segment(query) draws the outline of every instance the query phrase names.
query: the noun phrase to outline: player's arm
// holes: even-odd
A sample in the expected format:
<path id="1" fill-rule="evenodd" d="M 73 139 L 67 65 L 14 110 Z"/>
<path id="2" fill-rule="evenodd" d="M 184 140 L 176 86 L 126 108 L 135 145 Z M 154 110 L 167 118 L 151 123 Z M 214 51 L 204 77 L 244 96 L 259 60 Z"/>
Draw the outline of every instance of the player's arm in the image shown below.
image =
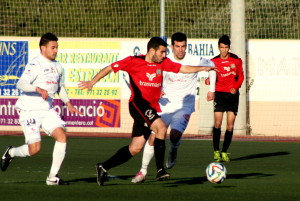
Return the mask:
<path id="1" fill-rule="evenodd" d="M 207 94 L 207 101 L 211 101 L 214 100 L 215 96 L 215 89 L 217 73 L 215 70 L 211 70 L 208 72 L 209 86 L 209 90 Z M 211 66 L 215 66 L 215 65 L 210 59 L 209 62 Z"/>
<path id="2" fill-rule="evenodd" d="M 244 80 L 244 76 L 242 64 L 242 60 L 240 59 L 238 60 L 237 71 L 237 80 L 235 85 L 235 89 L 238 90 L 241 86 Z"/>
<path id="3" fill-rule="evenodd" d="M 86 89 L 91 90 L 96 83 L 101 79 L 109 74 L 113 71 L 111 65 L 110 65 L 106 67 L 101 70 L 95 75 L 91 81 L 80 81 L 78 85 L 78 86 L 81 90 Z"/>
<path id="4" fill-rule="evenodd" d="M 208 73 L 209 75 L 208 80 L 209 78 L 209 90 L 207 94 L 207 101 L 211 101 L 214 100 L 215 96 L 215 92 L 216 76 L 216 71 L 212 70 L 211 69 Z"/>
<path id="5" fill-rule="evenodd" d="M 181 73 L 196 73 L 202 71 L 206 71 L 215 70 L 216 68 L 216 67 L 200 66 L 194 66 L 182 65 L 179 71 Z"/>
<path id="6" fill-rule="evenodd" d="M 72 114 L 76 113 L 82 115 L 84 114 L 80 112 L 73 106 L 68 97 L 65 87 L 61 85 L 59 88 L 58 94 L 61 100 L 64 102 L 71 114 Z"/>
<path id="7" fill-rule="evenodd" d="M 36 79 L 38 72 L 36 68 L 36 65 L 31 63 L 27 65 L 23 73 L 16 86 L 19 90 L 26 92 L 36 92 L 40 94 L 44 100 L 47 100 L 49 95 L 48 96 L 48 91 L 39 87 L 35 86 L 32 84 L 35 79 Z"/>

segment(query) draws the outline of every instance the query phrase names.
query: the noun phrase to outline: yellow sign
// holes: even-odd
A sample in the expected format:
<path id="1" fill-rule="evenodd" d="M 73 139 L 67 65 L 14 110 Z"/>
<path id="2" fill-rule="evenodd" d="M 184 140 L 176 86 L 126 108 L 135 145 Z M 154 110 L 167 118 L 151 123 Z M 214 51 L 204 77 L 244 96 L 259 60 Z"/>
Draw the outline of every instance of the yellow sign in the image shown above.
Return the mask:
<path id="1" fill-rule="evenodd" d="M 86 89 L 82 90 L 77 87 L 66 87 L 66 90 L 70 98 L 84 98 L 88 99 L 92 98 L 103 99 L 121 99 L 121 91 L 120 87 L 95 87 L 91 90 L 89 91 Z"/>

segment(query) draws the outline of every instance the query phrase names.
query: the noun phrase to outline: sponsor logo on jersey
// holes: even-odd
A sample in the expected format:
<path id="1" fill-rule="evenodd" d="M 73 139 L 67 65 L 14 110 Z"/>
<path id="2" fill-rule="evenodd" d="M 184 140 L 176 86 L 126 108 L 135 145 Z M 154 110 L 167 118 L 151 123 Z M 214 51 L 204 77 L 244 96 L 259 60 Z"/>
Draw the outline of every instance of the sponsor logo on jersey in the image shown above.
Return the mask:
<path id="1" fill-rule="evenodd" d="M 153 80 L 156 76 L 156 74 L 155 73 L 151 74 L 150 73 L 146 73 L 147 78 L 148 76 L 149 81 L 153 81 Z"/>
<path id="2" fill-rule="evenodd" d="M 120 65 L 117 64 L 113 65 L 114 68 L 118 68 L 119 66 Z"/>

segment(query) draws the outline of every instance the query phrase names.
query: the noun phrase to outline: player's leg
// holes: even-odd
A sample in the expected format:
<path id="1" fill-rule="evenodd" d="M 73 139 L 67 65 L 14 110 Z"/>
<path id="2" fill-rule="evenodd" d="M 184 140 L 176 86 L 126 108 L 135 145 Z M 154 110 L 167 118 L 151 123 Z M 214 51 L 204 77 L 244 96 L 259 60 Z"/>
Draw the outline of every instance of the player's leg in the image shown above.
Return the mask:
<path id="1" fill-rule="evenodd" d="M 129 146 L 126 146 L 118 150 L 116 154 L 115 154 L 107 160 L 105 162 L 96 164 L 97 178 L 97 182 L 99 186 L 103 186 L 108 170 L 126 162 L 133 156 L 140 152 L 143 148 L 147 139 L 150 137 L 151 131 L 148 125 L 152 121 L 159 117 L 154 109 L 150 108 L 145 104 L 142 104 L 130 102 L 129 105 L 129 111 L 131 116 L 133 117 L 134 121 L 132 132 L 132 140 Z M 146 119 L 150 116 L 144 116 L 146 110 L 154 110 L 150 112 L 153 114 L 150 119 Z"/>
<path id="2" fill-rule="evenodd" d="M 232 141 L 233 131 L 234 124 L 236 116 L 234 113 L 235 112 L 228 111 L 227 114 L 227 128 L 224 136 L 224 140 L 222 150 L 222 160 L 225 162 L 229 162 L 230 160 L 228 156 L 227 151 Z"/>
<path id="3" fill-rule="evenodd" d="M 108 170 L 112 168 L 120 165 L 126 162 L 141 151 L 146 141 L 146 140 L 143 135 L 139 135 L 141 136 L 137 136 L 133 137 L 131 142 L 129 146 L 128 145 L 121 148 L 111 157 L 107 160 L 105 162 L 96 164 L 97 178 L 97 182 L 99 186 L 103 185 L 106 178 L 107 172 Z"/>
<path id="4" fill-rule="evenodd" d="M 163 164 L 164 164 L 164 160 L 165 148 L 166 148 L 165 143 L 165 139 L 167 128 L 165 124 L 162 120 L 161 118 L 157 118 L 152 124 L 150 128 L 155 133 L 154 148 L 154 152 L 156 161 L 157 173 L 156 180 L 159 180 L 157 181 L 168 179 L 170 176 L 170 174 L 166 172 L 166 171 Z"/>
<path id="5" fill-rule="evenodd" d="M 49 175 L 48 176 L 46 180 L 46 184 L 49 185 L 67 185 L 70 184 L 66 181 L 65 181 L 58 176 L 58 173 L 60 169 L 65 158 L 66 153 L 67 139 L 67 134 L 66 136 L 64 125 L 65 127 L 65 122 L 61 120 L 60 116 L 54 111 L 56 110 L 49 110 L 43 119 L 42 124 L 42 126 L 45 132 L 50 136 L 52 136 L 55 141 L 55 143 L 52 154 L 52 162 Z"/>
<path id="6" fill-rule="evenodd" d="M 238 110 L 239 100 L 239 93 L 238 90 L 236 94 L 228 94 L 226 100 L 227 104 L 226 112 L 227 110 L 227 126 L 226 131 L 224 136 L 224 140 L 222 150 L 222 160 L 225 162 L 229 162 L 230 160 L 228 156 L 227 151 L 232 141 L 233 132 L 234 124 Z"/>
<path id="7" fill-rule="evenodd" d="M 145 144 L 143 151 L 142 164 L 142 166 L 139 172 L 133 177 L 131 181 L 134 183 L 137 183 L 144 182 L 146 178 L 148 166 L 149 166 L 150 162 L 154 155 L 154 143 L 155 135 L 156 134 L 152 133 Z"/>
<path id="8" fill-rule="evenodd" d="M 183 109 L 177 111 L 169 116 L 171 116 L 171 121 L 170 125 L 171 129 L 170 134 L 170 143 L 168 159 L 167 158 L 166 167 L 169 169 L 173 167 L 176 163 L 178 149 L 181 143 L 181 138 L 188 124 L 192 111 L 190 108 L 181 108 Z"/>
<path id="9" fill-rule="evenodd" d="M 221 130 L 222 121 L 223 117 L 223 112 L 214 112 L 214 119 L 215 121 L 213 129 L 213 140 L 214 156 L 214 160 L 218 162 L 222 161 L 221 160 L 220 147 L 219 149 L 220 144 Z"/>
<path id="10" fill-rule="evenodd" d="M 40 125 L 39 114 L 38 116 L 36 112 L 29 112 L 21 111 L 19 120 L 20 124 L 22 127 L 25 138 L 25 144 L 17 147 L 9 146 L 7 148 L 4 153 L 2 157 L 1 164 L 1 170 L 4 171 L 7 169 L 10 163 L 14 157 L 25 157 L 37 154 L 40 150 L 41 146 L 41 138 L 39 128 L 40 130 Z"/>

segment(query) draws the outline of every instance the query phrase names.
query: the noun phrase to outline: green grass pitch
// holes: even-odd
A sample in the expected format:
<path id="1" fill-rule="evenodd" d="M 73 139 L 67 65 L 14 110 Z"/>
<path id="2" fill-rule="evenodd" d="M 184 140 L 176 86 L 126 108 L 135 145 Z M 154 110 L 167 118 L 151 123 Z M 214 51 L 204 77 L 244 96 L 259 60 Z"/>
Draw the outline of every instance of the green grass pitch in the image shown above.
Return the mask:
<path id="1" fill-rule="evenodd" d="M 213 160 L 212 140 L 183 140 L 178 155 L 177 164 L 170 170 L 171 180 L 159 182 L 155 181 L 156 170 L 155 165 L 155 159 L 151 162 L 146 181 L 141 184 L 131 184 L 131 178 L 139 171 L 141 164 L 141 153 L 126 163 L 109 171 L 111 178 L 100 188 L 96 183 L 96 177 L 95 164 L 107 159 L 119 149 L 129 143 L 131 139 L 121 138 L 80 138 L 70 137 L 68 142 L 67 155 L 60 173 L 61 177 L 70 182 L 70 186 L 47 186 L 45 181 L 50 169 L 54 141 L 49 137 L 43 137 L 42 150 L 38 155 L 26 158 L 15 158 L 6 172 L 0 172 L 0 201 L 7 201 L 82 201 L 104 200 L 115 201 L 119 200 L 138 201 L 150 200 L 155 201 L 190 201 L 194 200 L 201 201 L 211 201 L 215 200 L 228 201 L 279 201 L 300 200 L 300 142 L 270 142 L 248 141 L 233 141 L 229 151 L 232 161 L 225 164 L 227 171 L 227 179 L 221 184 L 212 184 L 206 180 L 205 171 L 206 166 Z M 1 156 L 7 145 L 17 146 L 23 144 L 24 138 L 20 136 L 0 136 L 0 152 Z M 169 141 L 167 140 L 167 151 Z"/>

